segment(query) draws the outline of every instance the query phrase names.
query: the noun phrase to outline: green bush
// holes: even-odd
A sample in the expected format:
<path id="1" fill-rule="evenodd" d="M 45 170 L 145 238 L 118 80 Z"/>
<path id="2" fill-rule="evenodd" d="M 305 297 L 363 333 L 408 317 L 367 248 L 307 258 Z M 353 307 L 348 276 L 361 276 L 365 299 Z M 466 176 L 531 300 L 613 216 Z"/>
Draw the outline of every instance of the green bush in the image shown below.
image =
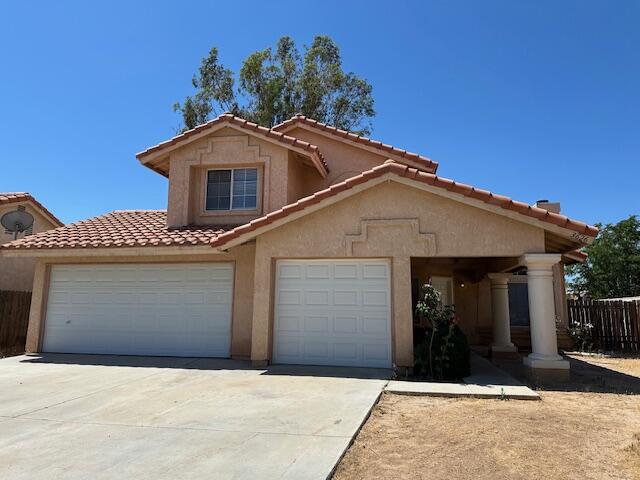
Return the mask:
<path id="1" fill-rule="evenodd" d="M 436 380 L 458 380 L 470 374 L 470 352 L 466 337 L 458 325 L 453 306 L 442 306 L 439 292 L 430 285 L 423 285 L 422 298 L 417 304 L 416 311 L 429 321 L 430 325 L 423 338 L 414 348 L 414 368 L 417 375 L 429 375 Z"/>

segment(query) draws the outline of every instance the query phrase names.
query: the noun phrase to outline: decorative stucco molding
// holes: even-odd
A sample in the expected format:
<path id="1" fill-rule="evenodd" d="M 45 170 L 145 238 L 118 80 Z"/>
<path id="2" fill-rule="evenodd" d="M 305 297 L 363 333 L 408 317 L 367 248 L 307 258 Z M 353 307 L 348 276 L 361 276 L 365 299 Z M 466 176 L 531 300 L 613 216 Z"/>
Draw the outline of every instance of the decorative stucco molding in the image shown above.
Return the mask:
<path id="1" fill-rule="evenodd" d="M 436 242 L 434 234 L 420 231 L 419 218 L 402 219 L 394 218 L 392 219 L 362 219 L 360 223 L 360 234 L 345 234 L 346 256 L 436 256 Z"/>

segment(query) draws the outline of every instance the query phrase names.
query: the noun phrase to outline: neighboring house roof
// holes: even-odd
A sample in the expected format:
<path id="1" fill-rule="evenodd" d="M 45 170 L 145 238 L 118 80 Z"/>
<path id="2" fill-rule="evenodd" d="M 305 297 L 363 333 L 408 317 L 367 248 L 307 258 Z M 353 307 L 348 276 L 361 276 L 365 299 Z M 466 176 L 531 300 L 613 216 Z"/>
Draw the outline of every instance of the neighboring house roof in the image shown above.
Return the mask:
<path id="1" fill-rule="evenodd" d="M 555 213 L 484 190 L 460 183 L 428 173 L 389 160 L 383 164 L 314 194 L 250 222 L 220 234 L 212 242 L 212 246 L 221 247 L 242 236 L 244 241 L 263 232 L 265 228 L 271 226 L 275 229 L 275 222 L 285 219 L 314 205 L 329 199 L 356 186 L 367 183 L 385 175 L 390 174 L 435 187 L 511 211 L 526 217 L 557 226 L 590 237 L 595 237 L 598 232 L 597 228 Z"/>
<path id="2" fill-rule="evenodd" d="M 120 210 L 34 235 L 3 245 L 3 249 L 60 249 L 71 248 L 76 249 L 160 246 L 186 246 L 207 245 L 218 235 L 226 230 L 223 226 L 208 227 L 204 226 L 177 228 L 168 228 L 166 224 L 166 210 Z"/>
<path id="3" fill-rule="evenodd" d="M 413 163 L 416 168 L 422 169 L 432 173 L 436 173 L 438 166 L 438 162 L 432 160 L 427 157 L 414 153 L 362 136 L 325 124 L 299 114 L 273 127 L 272 130 L 285 133 L 300 125 L 306 125 L 315 129 L 321 132 L 326 133 L 360 146 L 364 145 L 370 147 L 380 150 L 386 155 L 395 156 L 401 164 L 406 162 Z"/>
<path id="4" fill-rule="evenodd" d="M 194 136 L 205 132 L 210 129 L 224 124 L 245 130 L 253 135 L 279 143 L 299 153 L 310 157 L 314 164 L 323 176 L 327 176 L 329 169 L 318 147 L 308 142 L 300 140 L 233 115 L 229 113 L 224 113 L 216 118 L 185 132 L 136 154 L 136 158 L 149 167 L 161 174 L 167 176 L 169 172 L 146 163 L 147 158 L 170 147 L 174 147 L 185 142 Z"/>
<path id="5" fill-rule="evenodd" d="M 63 226 L 64 224 L 28 192 L 0 192 L 0 207 L 8 204 L 29 202 L 35 207 L 52 223 L 57 226 Z"/>

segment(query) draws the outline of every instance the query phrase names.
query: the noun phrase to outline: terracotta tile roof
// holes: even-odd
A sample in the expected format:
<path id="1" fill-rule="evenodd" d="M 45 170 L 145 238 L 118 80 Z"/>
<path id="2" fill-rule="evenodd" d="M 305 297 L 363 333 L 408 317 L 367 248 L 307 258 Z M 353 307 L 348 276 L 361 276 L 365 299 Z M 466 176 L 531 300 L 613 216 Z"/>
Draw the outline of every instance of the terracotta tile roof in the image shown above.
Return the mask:
<path id="1" fill-rule="evenodd" d="M 213 247 L 219 247 L 236 238 L 270 224 L 293 213 L 301 211 L 328 198 L 389 173 L 436 187 L 506 209 L 516 212 L 524 216 L 532 218 L 570 230 L 586 236 L 595 237 L 598 232 L 597 228 L 569 218 L 563 215 L 550 212 L 543 209 L 477 188 L 402 165 L 391 160 L 387 160 L 384 164 L 332 186 L 268 214 L 262 217 L 218 235 L 211 243 Z"/>
<path id="2" fill-rule="evenodd" d="M 171 229 L 166 226 L 166 210 L 121 210 L 74 223 L 52 230 L 33 235 L 5 244 L 0 248 L 7 249 L 51 249 L 72 248 L 76 249 L 91 248 L 109 248 L 159 246 L 185 246 L 208 245 L 217 235 L 233 227 L 218 226 L 212 227 L 199 226 Z"/>
<path id="3" fill-rule="evenodd" d="M 563 254 L 563 258 L 572 263 L 583 263 L 587 260 L 588 256 L 588 254 L 580 249 L 577 249 Z"/>
<path id="4" fill-rule="evenodd" d="M 414 153 L 374 140 L 325 124 L 299 114 L 273 127 L 273 130 L 280 131 L 286 130 L 294 126 L 298 123 L 305 124 L 317 129 L 331 134 L 337 137 L 378 149 L 386 153 L 390 153 L 410 162 L 414 162 L 416 167 L 427 170 L 432 173 L 436 173 L 438 166 L 438 162 L 432 160 L 427 157 Z"/>
<path id="5" fill-rule="evenodd" d="M 0 192 L 0 205 L 10 204 L 11 203 L 30 202 L 40 210 L 53 224 L 60 226 L 65 225 L 61 221 L 39 202 L 28 192 Z"/>
<path id="6" fill-rule="evenodd" d="M 319 166 L 318 168 L 323 168 L 325 175 L 329 171 L 328 167 L 318 147 L 310 143 L 306 142 L 246 120 L 228 113 L 224 113 L 216 118 L 185 132 L 136 154 L 136 158 L 140 160 L 155 152 L 176 144 L 217 125 L 226 123 L 237 126 L 252 133 L 272 139 L 294 148 L 307 152 Z"/>

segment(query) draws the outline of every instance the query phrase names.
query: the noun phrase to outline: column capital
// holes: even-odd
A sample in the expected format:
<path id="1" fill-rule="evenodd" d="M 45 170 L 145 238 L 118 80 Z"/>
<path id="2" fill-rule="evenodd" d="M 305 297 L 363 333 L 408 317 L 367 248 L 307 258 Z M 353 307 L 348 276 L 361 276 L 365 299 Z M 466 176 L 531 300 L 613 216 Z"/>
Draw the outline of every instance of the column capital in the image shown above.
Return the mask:
<path id="1" fill-rule="evenodd" d="M 526 253 L 520 257 L 520 262 L 524 265 L 529 269 L 551 269 L 551 267 L 561 261 L 561 254 L 549 253 Z"/>
<path id="2" fill-rule="evenodd" d="M 513 275 L 510 273 L 488 273 L 486 277 L 490 279 L 492 285 L 506 285 Z"/>

